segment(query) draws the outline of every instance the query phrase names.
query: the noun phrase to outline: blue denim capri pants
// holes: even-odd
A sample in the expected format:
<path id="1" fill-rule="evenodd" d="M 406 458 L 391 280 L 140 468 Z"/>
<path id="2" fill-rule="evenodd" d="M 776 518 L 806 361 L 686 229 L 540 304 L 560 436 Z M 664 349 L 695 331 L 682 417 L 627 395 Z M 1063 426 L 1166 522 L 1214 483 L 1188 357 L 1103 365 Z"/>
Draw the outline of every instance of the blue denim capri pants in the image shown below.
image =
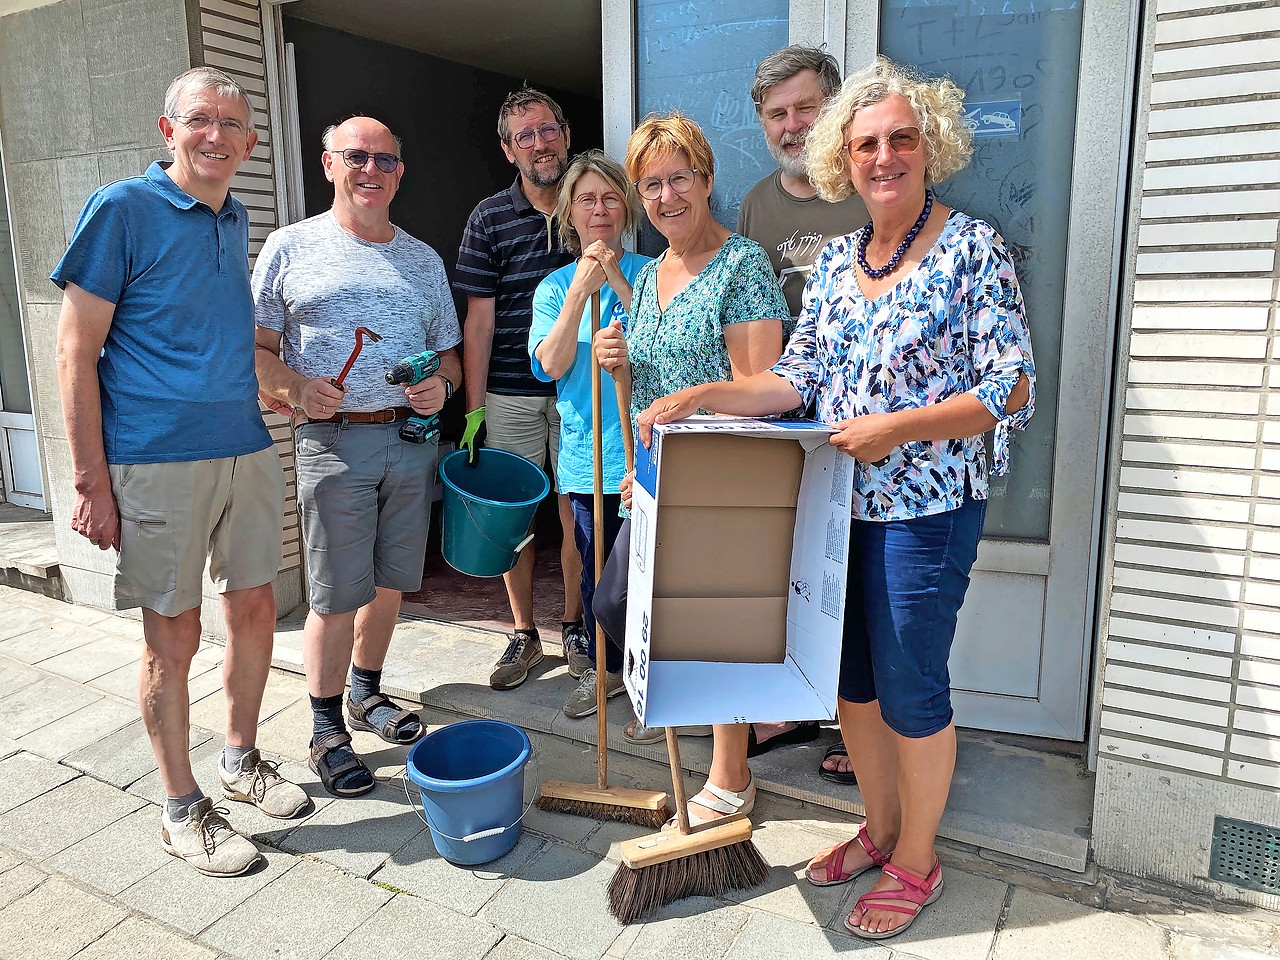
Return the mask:
<path id="1" fill-rule="evenodd" d="M 945 729 L 953 720 L 948 663 L 959 610 L 965 597 L 985 518 L 986 501 L 967 498 L 959 508 L 924 517 L 893 521 L 852 520 L 839 687 L 840 698 L 857 704 L 878 701 L 883 720 L 894 732 L 909 738 L 924 738 Z"/>

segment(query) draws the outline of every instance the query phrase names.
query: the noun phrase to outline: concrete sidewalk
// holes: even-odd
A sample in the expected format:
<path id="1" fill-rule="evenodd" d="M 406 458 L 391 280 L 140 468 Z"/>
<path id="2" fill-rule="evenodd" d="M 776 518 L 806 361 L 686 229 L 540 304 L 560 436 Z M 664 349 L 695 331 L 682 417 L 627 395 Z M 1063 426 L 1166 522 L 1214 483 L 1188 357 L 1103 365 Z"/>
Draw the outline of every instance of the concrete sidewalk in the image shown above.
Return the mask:
<path id="1" fill-rule="evenodd" d="M 440 858 L 398 779 L 406 751 L 357 734 L 357 747 L 385 781 L 366 799 L 335 801 L 323 792 L 304 763 L 309 718 L 302 680 L 273 672 L 263 707 L 259 745 L 314 797 L 314 810 L 298 821 L 271 821 L 245 805 L 231 804 L 231 823 L 258 841 L 266 866 L 243 878 L 210 880 L 164 854 L 158 842 L 161 789 L 134 700 L 141 635 L 139 622 L 0 586 L 0 957 L 314 958 L 423 956 L 457 958 L 691 958 L 819 957 L 854 949 L 869 959 L 1018 960 L 1025 958 L 1227 960 L 1273 955 L 1280 949 L 1280 928 L 1273 913 L 1181 900 L 1175 893 L 1141 890 L 1116 878 L 1000 863 L 960 843 L 942 846 L 948 892 L 907 933 L 885 944 L 866 944 L 843 934 L 841 921 L 872 876 L 846 887 L 815 888 L 799 880 L 804 864 L 821 847 L 848 836 L 852 822 L 825 808 L 774 796 L 757 805 L 755 841 L 773 869 L 764 886 L 721 900 L 684 900 L 644 923 L 623 929 L 607 912 L 604 889 L 616 866 L 616 842 L 641 830 L 531 810 L 519 845 L 503 859 L 480 868 L 456 868 Z M 219 645 L 203 646 L 191 677 L 193 762 L 204 787 L 213 788 L 224 714 Z M 543 778 L 593 779 L 593 751 L 585 744 L 534 732 Z M 611 766 L 620 785 L 656 785 L 667 777 L 666 767 L 640 757 L 611 754 Z M 423 718 L 432 727 L 458 718 L 444 710 L 425 709 Z"/>

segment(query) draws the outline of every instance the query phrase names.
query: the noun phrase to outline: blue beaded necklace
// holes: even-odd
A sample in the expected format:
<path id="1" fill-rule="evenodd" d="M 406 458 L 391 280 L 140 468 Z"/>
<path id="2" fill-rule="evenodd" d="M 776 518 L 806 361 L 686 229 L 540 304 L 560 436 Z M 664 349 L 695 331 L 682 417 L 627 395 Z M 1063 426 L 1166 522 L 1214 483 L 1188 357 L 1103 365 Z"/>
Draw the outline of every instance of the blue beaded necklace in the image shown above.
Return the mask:
<path id="1" fill-rule="evenodd" d="M 866 256 L 868 244 L 873 235 L 873 224 L 869 223 L 863 230 L 857 245 L 857 262 L 867 276 L 873 279 L 880 279 L 892 273 L 896 268 L 905 252 L 914 240 L 930 216 L 933 203 L 933 195 L 931 191 L 926 191 L 926 198 L 922 212 L 884 267 L 880 269 L 872 268 L 868 263 Z"/>

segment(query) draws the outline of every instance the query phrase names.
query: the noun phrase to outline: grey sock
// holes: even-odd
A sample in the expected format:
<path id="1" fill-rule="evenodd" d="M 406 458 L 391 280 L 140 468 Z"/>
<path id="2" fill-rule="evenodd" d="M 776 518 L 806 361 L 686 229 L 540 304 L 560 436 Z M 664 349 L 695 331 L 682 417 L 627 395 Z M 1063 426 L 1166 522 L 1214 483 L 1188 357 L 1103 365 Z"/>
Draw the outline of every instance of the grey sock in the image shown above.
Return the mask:
<path id="1" fill-rule="evenodd" d="M 228 743 L 223 746 L 222 765 L 226 772 L 234 774 L 239 773 L 242 759 L 255 749 L 254 745 L 239 747 L 233 746 Z"/>
<path id="2" fill-rule="evenodd" d="M 176 823 L 186 822 L 189 818 L 189 807 L 205 797 L 204 793 L 198 786 L 193 792 L 181 797 L 166 797 L 165 804 L 165 814 L 170 821 Z"/>

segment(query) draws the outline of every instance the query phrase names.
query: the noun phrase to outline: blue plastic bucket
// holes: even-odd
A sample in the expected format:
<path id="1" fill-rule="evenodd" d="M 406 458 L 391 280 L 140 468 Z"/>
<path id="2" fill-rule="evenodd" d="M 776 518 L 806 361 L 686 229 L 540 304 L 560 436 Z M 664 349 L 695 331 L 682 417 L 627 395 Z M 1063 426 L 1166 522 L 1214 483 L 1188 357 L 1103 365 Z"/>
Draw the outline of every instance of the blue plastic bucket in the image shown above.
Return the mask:
<path id="1" fill-rule="evenodd" d="M 506 722 L 490 720 L 469 720 L 454 723 L 427 734 L 414 746 L 407 757 L 407 776 L 419 789 L 430 832 L 437 851 L 448 861 L 462 865 L 475 865 L 495 860 L 510 851 L 519 840 L 524 809 L 524 768 L 532 753 L 531 741 L 521 728 Z"/>
<path id="2" fill-rule="evenodd" d="M 480 448 L 475 466 L 468 464 L 466 450 L 454 451 L 440 462 L 439 473 L 443 486 L 442 554 L 448 563 L 462 573 L 477 577 L 497 577 L 509 571 L 516 565 L 520 551 L 532 539 L 531 528 L 538 504 L 550 492 L 550 483 L 546 475 L 536 464 L 516 454 L 490 448 Z"/>

